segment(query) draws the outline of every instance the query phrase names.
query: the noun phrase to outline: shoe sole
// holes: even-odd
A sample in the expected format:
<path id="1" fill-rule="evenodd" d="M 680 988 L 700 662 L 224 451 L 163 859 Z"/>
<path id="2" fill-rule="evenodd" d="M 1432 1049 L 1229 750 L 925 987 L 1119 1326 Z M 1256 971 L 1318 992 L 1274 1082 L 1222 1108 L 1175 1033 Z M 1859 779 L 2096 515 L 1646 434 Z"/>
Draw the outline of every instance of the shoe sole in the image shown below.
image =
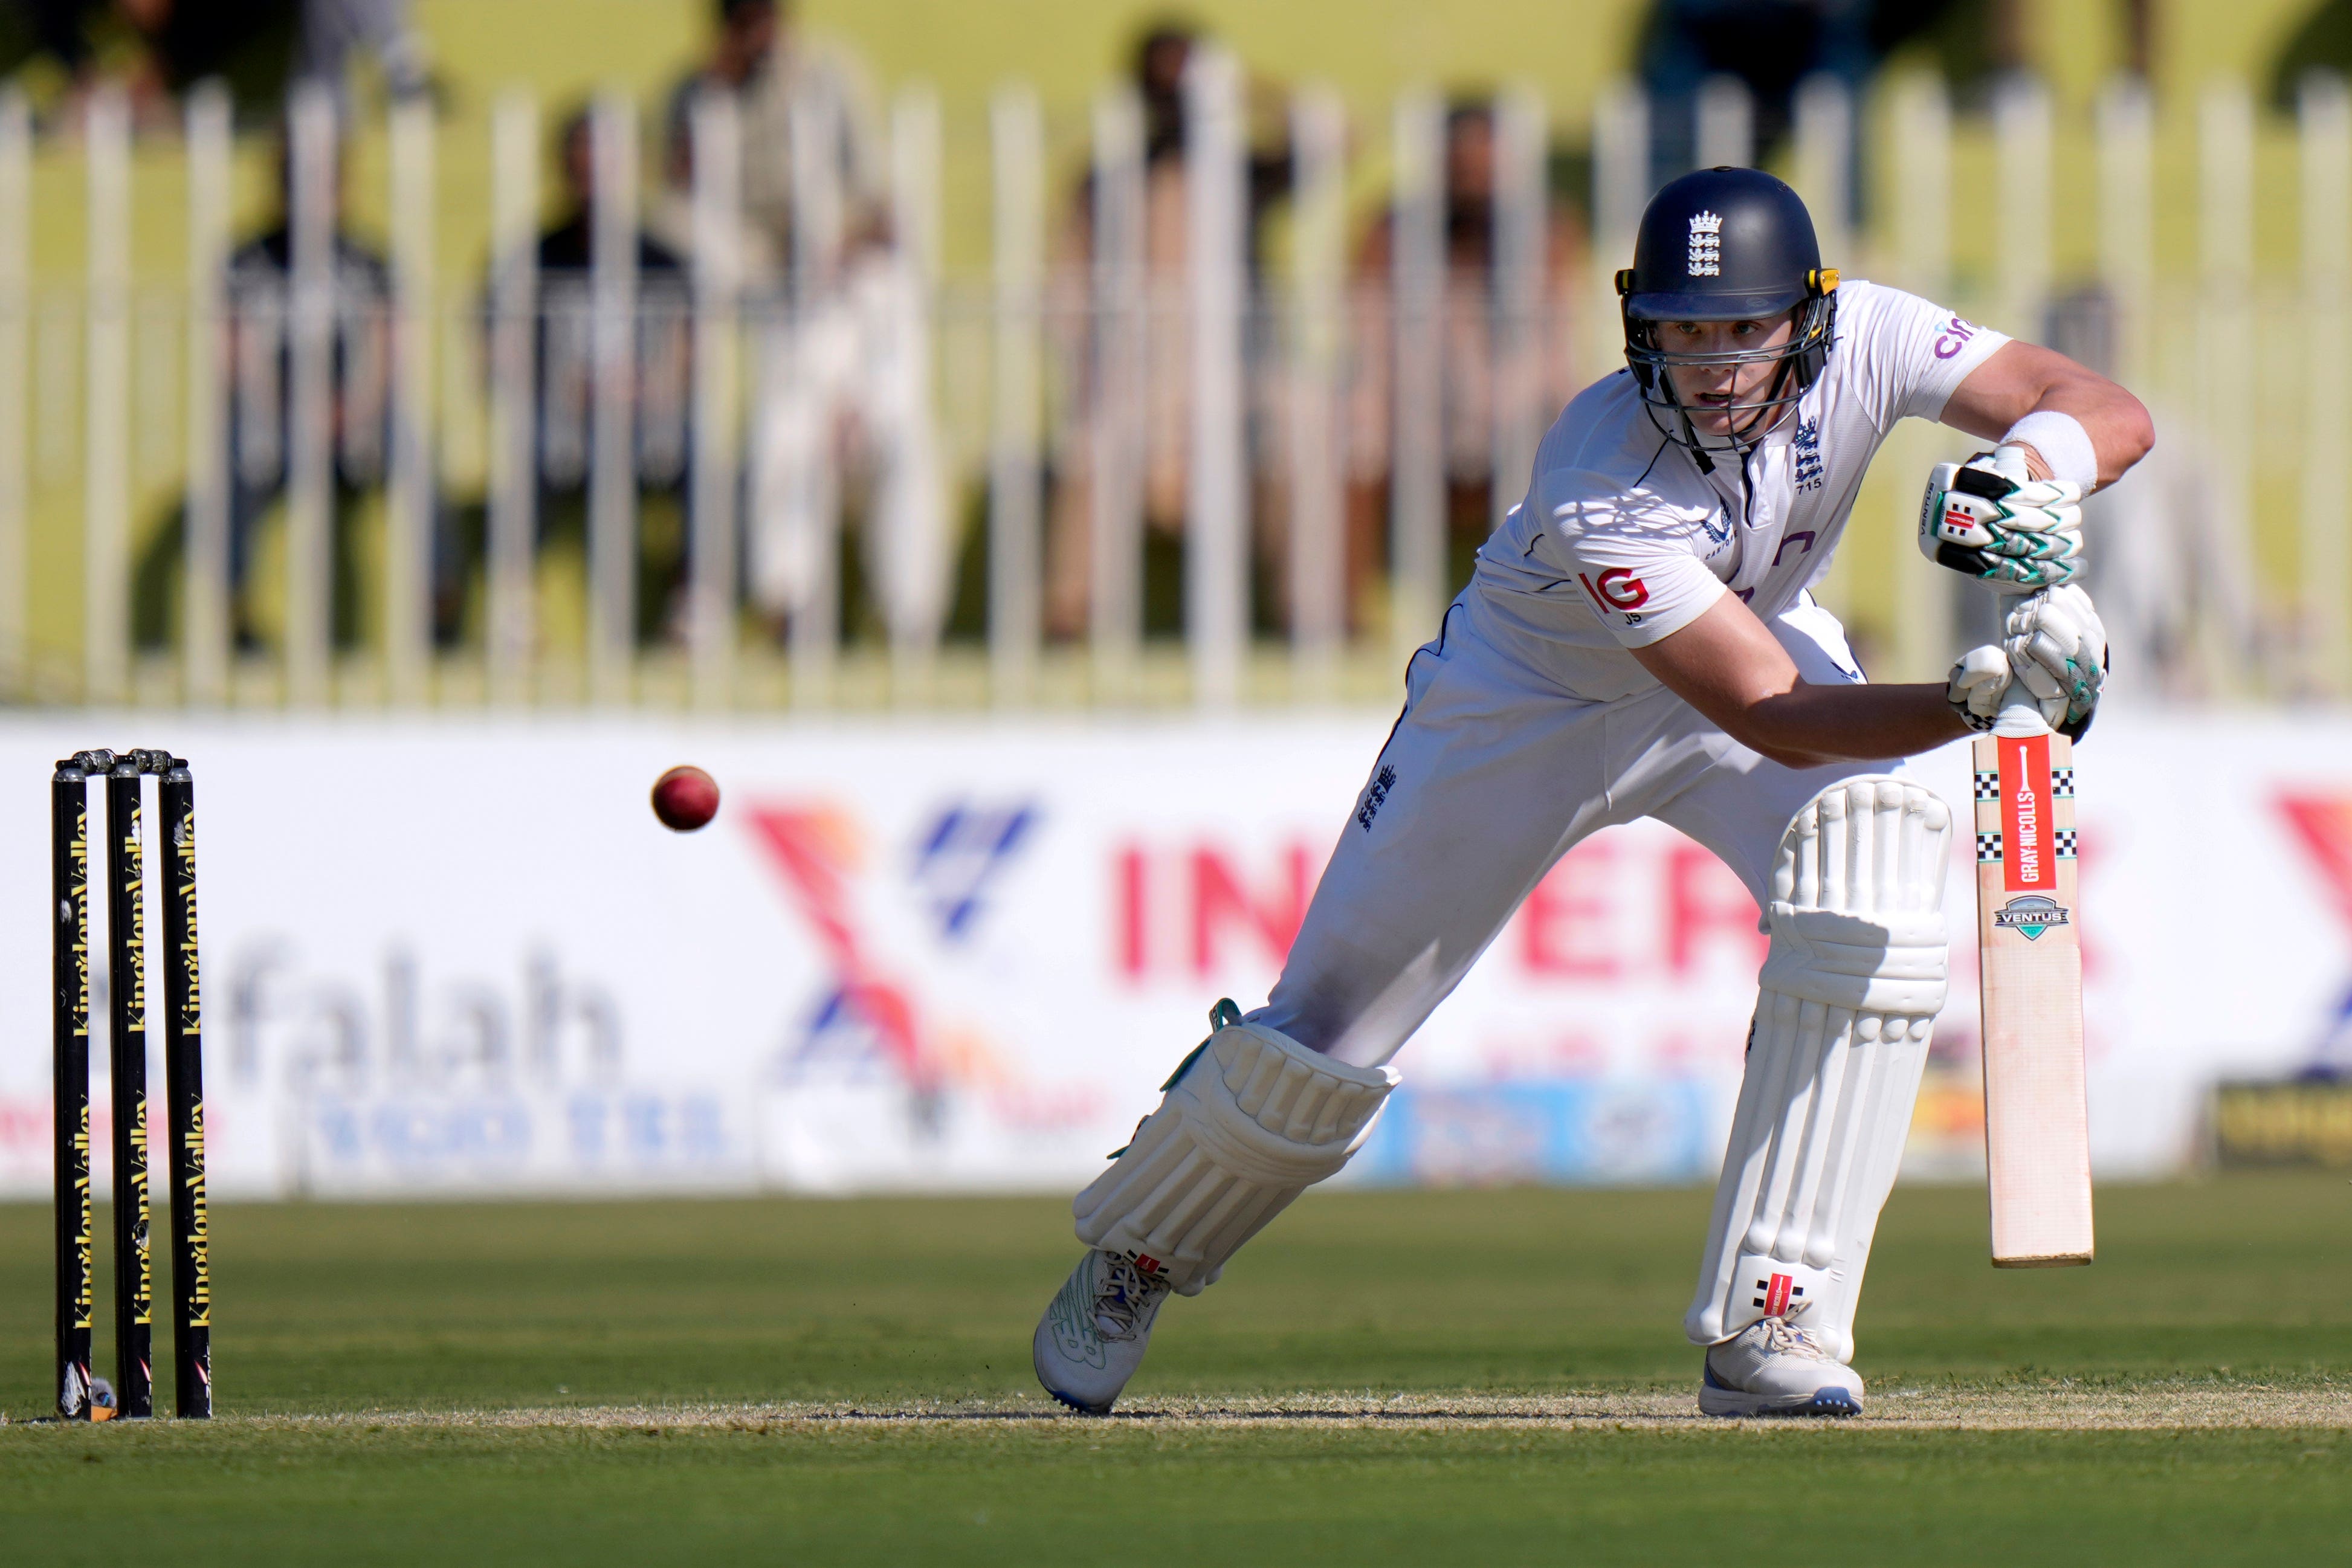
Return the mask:
<path id="1" fill-rule="evenodd" d="M 1832 1386 L 1819 1389 L 1810 1396 L 1776 1397 L 1750 1395 L 1726 1388 L 1703 1386 L 1698 1403 L 1702 1416 L 1728 1418 L 1852 1418 L 1864 1413 L 1861 1402 L 1847 1390 Z"/>
<path id="2" fill-rule="evenodd" d="M 1044 1383 L 1041 1378 L 1041 1385 L 1053 1399 L 1072 1411 L 1083 1416 L 1108 1416 L 1110 1413 L 1110 1406 L 1097 1407 L 1089 1406 L 1072 1396 Z"/>

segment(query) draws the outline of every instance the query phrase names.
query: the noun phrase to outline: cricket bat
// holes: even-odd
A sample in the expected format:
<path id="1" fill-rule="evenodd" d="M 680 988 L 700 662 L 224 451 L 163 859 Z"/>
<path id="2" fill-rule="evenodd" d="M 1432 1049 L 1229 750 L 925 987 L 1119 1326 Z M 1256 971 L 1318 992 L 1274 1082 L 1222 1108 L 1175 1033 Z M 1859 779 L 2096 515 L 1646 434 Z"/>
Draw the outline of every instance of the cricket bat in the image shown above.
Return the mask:
<path id="1" fill-rule="evenodd" d="M 2076 884 L 2076 841 L 2071 741 L 2050 729 L 2021 685 L 2013 689 L 1992 730 L 1973 740 L 1982 1049 L 1992 1263 L 2000 1269 L 2088 1264 L 2094 1250 Z"/>

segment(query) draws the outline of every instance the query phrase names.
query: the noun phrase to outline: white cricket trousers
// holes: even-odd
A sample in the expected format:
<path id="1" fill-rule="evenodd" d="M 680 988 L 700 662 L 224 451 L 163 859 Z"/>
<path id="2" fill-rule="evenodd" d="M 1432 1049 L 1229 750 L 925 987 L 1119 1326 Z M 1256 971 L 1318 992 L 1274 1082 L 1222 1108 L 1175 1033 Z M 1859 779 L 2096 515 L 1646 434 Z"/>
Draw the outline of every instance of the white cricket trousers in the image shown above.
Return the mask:
<path id="1" fill-rule="evenodd" d="M 1900 773 L 1900 762 L 1841 763 L 1795 770 L 1768 759 L 1729 737 L 1663 686 L 1609 702 L 1571 695 L 1538 668 L 1528 635 L 1496 628 L 1473 584 L 1448 610 L 1439 635 L 1409 662 L 1406 706 L 1373 767 L 1265 1007 L 1249 1016 L 1312 1048 L 1363 1068 L 1386 1063 L 1458 982 L 1559 857 L 1598 829 L 1647 816 L 1667 823 L 1713 852 L 1762 904 L 1775 851 L 1795 811 L 1829 783 L 1860 773 Z M 1806 598 L 1768 623 L 1810 684 L 1859 683 L 1862 679 L 1836 618 Z"/>

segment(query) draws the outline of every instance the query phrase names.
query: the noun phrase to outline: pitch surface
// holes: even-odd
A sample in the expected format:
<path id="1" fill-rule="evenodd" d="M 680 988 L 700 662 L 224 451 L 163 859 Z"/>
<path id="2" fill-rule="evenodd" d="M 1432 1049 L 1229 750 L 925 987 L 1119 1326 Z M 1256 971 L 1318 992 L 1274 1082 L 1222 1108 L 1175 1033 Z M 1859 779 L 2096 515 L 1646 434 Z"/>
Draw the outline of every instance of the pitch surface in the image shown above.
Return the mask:
<path id="1" fill-rule="evenodd" d="M 2341 1177 L 2284 1176 L 2102 1192 L 2101 1262 L 2090 1270 L 2002 1274 L 1986 1266 L 1980 1191 L 1906 1187 L 1888 1209 L 1862 1329 L 1871 1416 L 1836 1427 L 1703 1423 L 1691 1409 L 1696 1359 L 1677 1331 L 1704 1193 L 1318 1194 L 1291 1214 L 1212 1292 L 1171 1305 L 1127 1416 L 1097 1422 L 1055 1414 L 1029 1384 L 1024 1346 L 1035 1312 L 1074 1255 L 1060 1204 L 1033 1200 L 223 1208 L 215 1222 L 222 1421 L 72 1430 L 30 1424 L 47 1381 L 47 1208 L 0 1207 L 0 1395 L 17 1425 L 0 1430 L 0 1539 L 49 1563 L 115 1559 L 134 1531 L 187 1562 L 499 1560 L 583 1563 L 730 1560 L 1034 1562 L 1041 1552 L 1222 1554 L 1250 1562 L 1711 1562 L 1811 1540 L 1851 1560 L 2273 1562 L 2338 1552 L 2352 1522 L 2352 1193 Z"/>

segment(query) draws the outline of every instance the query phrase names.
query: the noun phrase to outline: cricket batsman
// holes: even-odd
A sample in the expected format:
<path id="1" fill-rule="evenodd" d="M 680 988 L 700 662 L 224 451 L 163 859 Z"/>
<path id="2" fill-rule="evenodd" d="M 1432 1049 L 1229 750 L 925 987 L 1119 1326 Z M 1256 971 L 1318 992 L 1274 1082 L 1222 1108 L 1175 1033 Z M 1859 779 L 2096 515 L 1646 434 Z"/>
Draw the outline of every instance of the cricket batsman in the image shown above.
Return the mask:
<path id="1" fill-rule="evenodd" d="M 2015 683 L 2070 739 L 2089 725 L 2105 681 L 2105 632 L 2081 588 L 2080 498 L 2126 472 L 2153 444 L 2150 418 L 2132 394 L 2060 354 L 1967 322 L 1935 304 L 1823 267 L 1811 215 L 1789 186 L 1755 169 L 1713 168 L 1668 183 L 1645 209 L 1631 268 L 1619 274 L 1627 366 L 1579 394 L 1542 440 L 1524 500 L 1481 549 L 1473 580 L 1408 666 L 1406 705 L 1351 811 L 1267 1004 L 1245 1015 L 1221 1002 L 1209 1038 L 1174 1068 L 1159 1105 L 1073 1205 L 1084 1256 L 1035 1330 L 1033 1360 L 1045 1390 L 1079 1412 L 1108 1413 L 1138 1367 L 1166 1298 L 1197 1293 L 1306 1187 L 1340 1170 L 1400 1079 L 1391 1061 L 1558 859 L 1597 829 L 1649 816 L 1712 850 L 1756 897 L 1769 937 L 1738 1106 L 1685 1329 L 1703 1353 L 1700 1410 L 1721 1416 L 1858 1414 L 1864 1385 L 1851 1367 L 1856 1305 L 1878 1214 L 1892 1186 L 1948 973 L 1942 894 L 1953 816 L 1900 760 L 1989 727 Z M 1903 417 L 1934 419 L 1995 445 L 1929 477 L 1919 542 L 1933 559 L 2011 595 L 2002 641 L 1961 656 L 1946 684 L 1867 685 L 1836 619 L 1813 600 L 1879 444 Z"/>

